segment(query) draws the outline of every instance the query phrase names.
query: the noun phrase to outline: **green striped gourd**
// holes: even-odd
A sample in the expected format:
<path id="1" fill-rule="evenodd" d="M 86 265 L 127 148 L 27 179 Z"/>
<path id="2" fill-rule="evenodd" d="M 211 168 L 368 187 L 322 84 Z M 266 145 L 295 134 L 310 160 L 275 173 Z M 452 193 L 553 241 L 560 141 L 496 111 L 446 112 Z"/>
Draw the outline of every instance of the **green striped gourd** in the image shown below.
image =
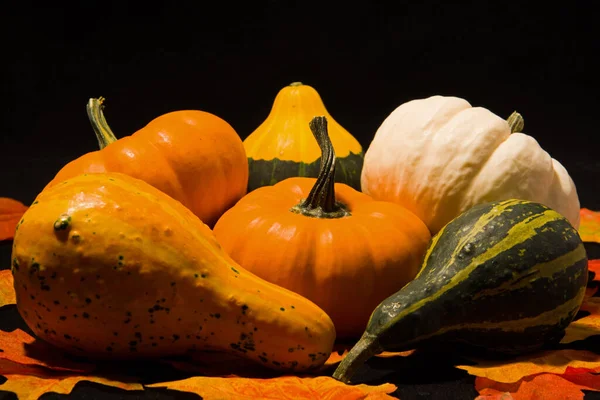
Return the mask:
<path id="1" fill-rule="evenodd" d="M 424 257 L 422 268 L 415 279 L 379 304 L 373 312 L 363 335 L 336 370 L 333 377 L 348 383 L 356 369 L 370 357 L 382 351 L 403 351 L 435 343 L 459 343 L 497 353 L 519 353 L 536 350 L 547 344 L 560 341 L 566 328 L 580 308 L 588 278 L 586 252 L 578 232 L 562 215 L 540 203 L 512 199 L 504 201 L 481 204 L 468 210 L 447 224 L 434 236 Z"/>

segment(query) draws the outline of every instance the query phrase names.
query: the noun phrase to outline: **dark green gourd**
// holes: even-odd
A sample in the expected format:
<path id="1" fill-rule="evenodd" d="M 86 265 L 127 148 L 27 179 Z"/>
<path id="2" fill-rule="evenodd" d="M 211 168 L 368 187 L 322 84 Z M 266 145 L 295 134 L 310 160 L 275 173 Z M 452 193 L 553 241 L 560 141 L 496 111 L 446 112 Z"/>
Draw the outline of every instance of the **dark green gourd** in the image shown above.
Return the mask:
<path id="1" fill-rule="evenodd" d="M 586 253 L 579 234 L 565 218 L 555 211 L 537 203 L 513 199 L 505 201 L 482 204 L 468 210 L 446 225 L 432 240 L 423 261 L 422 269 L 415 279 L 381 303 L 373 312 L 363 335 L 334 372 L 334 378 L 348 383 L 358 367 L 372 356 L 382 351 L 399 351 L 412 349 L 435 343 L 459 343 L 500 353 L 521 353 L 536 350 L 546 344 L 560 341 L 566 328 L 580 308 L 588 278 Z"/>

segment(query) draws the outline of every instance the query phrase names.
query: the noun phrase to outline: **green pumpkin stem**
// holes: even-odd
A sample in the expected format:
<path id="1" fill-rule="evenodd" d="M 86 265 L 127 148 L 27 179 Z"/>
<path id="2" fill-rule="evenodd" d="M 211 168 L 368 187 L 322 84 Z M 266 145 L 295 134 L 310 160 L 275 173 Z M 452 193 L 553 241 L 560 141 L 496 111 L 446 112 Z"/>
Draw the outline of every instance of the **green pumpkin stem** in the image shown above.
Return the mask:
<path id="1" fill-rule="evenodd" d="M 309 122 L 309 126 L 321 150 L 321 163 L 320 170 L 315 183 L 306 199 L 299 204 L 293 207 L 290 211 L 302 214 L 306 216 L 318 218 L 338 218 L 350 215 L 344 205 L 336 201 L 334 188 L 335 182 L 335 169 L 336 159 L 333 146 L 328 134 L 327 125 L 327 118 L 324 116 L 316 116 Z"/>
<path id="2" fill-rule="evenodd" d="M 508 117 L 507 121 L 510 127 L 510 129 L 511 133 L 520 132 L 522 132 L 524 127 L 524 118 L 516 111 L 515 111 Z"/>
<path id="3" fill-rule="evenodd" d="M 86 109 L 87 109 L 88 117 L 93 128 L 100 148 L 101 149 L 118 140 L 107 123 L 102 110 L 104 107 L 104 97 L 97 98 L 99 99 L 92 98 L 88 101 Z"/>
<path id="4" fill-rule="evenodd" d="M 360 339 L 343 359 L 334 372 L 332 376 L 335 379 L 344 383 L 348 384 L 357 371 L 368 359 L 382 351 L 375 337 L 365 332 Z"/>

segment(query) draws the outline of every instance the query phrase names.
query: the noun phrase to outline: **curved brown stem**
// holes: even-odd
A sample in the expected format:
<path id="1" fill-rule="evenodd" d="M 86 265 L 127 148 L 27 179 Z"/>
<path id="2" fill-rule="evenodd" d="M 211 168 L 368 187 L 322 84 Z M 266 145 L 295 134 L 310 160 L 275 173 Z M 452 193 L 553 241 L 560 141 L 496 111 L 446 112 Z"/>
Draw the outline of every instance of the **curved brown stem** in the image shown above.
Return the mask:
<path id="1" fill-rule="evenodd" d="M 520 132 L 522 132 L 524 127 L 524 119 L 521 114 L 520 114 L 516 111 L 515 111 L 508 117 L 507 121 L 510 127 L 510 129 L 511 133 Z"/>
<path id="2" fill-rule="evenodd" d="M 303 202 L 292 208 L 292 212 L 300 213 L 306 216 L 321 218 L 338 218 L 351 215 L 344 205 L 336 201 L 335 196 L 335 167 L 336 159 L 334 149 L 328 134 L 327 127 L 327 118 L 324 116 L 317 116 L 310 121 L 309 126 L 321 150 L 321 166 L 317 179 L 308 196 Z"/>
<path id="3" fill-rule="evenodd" d="M 107 123 L 102 110 L 104 107 L 104 97 L 97 98 L 99 99 L 90 98 L 86 106 L 88 117 L 96 135 L 100 149 L 101 149 L 118 140 Z"/>
<path id="4" fill-rule="evenodd" d="M 333 373 L 332 377 L 344 383 L 349 383 L 358 370 L 368 359 L 381 352 L 381 349 L 374 336 L 365 333 L 344 358 Z"/>

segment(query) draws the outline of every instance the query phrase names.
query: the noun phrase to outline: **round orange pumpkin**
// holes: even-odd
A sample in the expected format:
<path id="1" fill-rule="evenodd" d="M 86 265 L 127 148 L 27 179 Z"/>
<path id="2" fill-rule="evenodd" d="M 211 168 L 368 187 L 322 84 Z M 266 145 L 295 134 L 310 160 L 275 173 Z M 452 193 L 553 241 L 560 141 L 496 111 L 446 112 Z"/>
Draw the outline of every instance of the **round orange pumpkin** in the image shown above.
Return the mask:
<path id="1" fill-rule="evenodd" d="M 381 301 L 402 287 L 416 276 L 430 238 L 429 230 L 419 218 L 401 206 L 393 203 L 378 201 L 344 184 L 334 183 L 335 169 L 335 154 L 327 133 L 326 117 L 315 117 L 309 125 L 322 150 L 321 169 L 318 178 L 288 178 L 274 185 L 259 188 L 249 193 L 223 215 L 215 225 L 214 232 L 223 249 L 242 266 L 260 277 L 300 294 L 316 303 L 331 317 L 335 325 L 338 338 L 357 338 L 363 332 L 372 311 Z"/>
<path id="2" fill-rule="evenodd" d="M 231 125 L 216 115 L 201 110 L 185 110 L 170 112 L 156 118 L 135 133 L 117 140 L 107 123 L 102 111 L 103 99 L 89 99 L 88 114 L 101 149 L 86 154 L 72 161 L 63 167 L 46 187 L 50 187 L 67 179 L 83 173 L 118 172 L 140 179 L 159 189 L 182 203 L 211 228 L 221 215 L 246 193 L 248 180 L 248 164 L 242 140 Z"/>

